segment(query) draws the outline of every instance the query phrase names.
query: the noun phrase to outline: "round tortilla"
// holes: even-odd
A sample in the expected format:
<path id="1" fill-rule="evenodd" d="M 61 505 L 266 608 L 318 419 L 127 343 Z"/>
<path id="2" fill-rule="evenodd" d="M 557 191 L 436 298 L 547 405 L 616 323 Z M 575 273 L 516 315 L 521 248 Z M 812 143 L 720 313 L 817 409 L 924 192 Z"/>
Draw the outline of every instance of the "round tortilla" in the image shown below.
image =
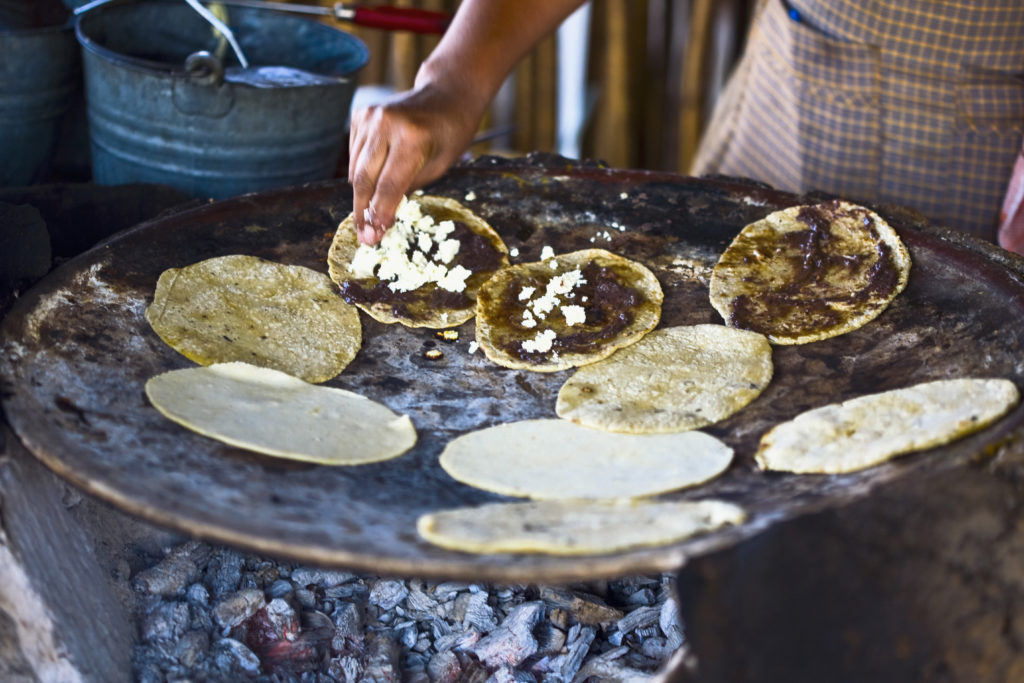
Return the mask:
<path id="1" fill-rule="evenodd" d="M 754 400 L 770 382 L 773 371 L 771 345 L 762 334 L 719 325 L 707 324 L 655 330 L 639 341 L 603 360 L 580 368 L 559 390 L 555 411 L 560 417 L 594 429 L 635 434 L 682 432 L 724 420 Z"/>
<path id="2" fill-rule="evenodd" d="M 277 457 L 329 465 L 354 465 L 381 461 L 400 456 L 415 444 L 417 436 L 409 416 L 397 415 L 385 406 L 357 394 L 340 389 L 310 384 L 279 371 L 236 362 L 167 372 L 150 379 L 144 389 L 152 405 L 167 418 L 191 430 L 230 445 Z"/>
<path id="3" fill-rule="evenodd" d="M 449 442 L 440 456 L 440 465 L 453 478 L 468 485 L 504 495 L 541 499 L 638 497 L 653 495 L 696 485 L 712 479 L 725 471 L 733 457 L 733 450 L 712 436 L 697 431 L 659 435 L 612 434 L 579 426 L 560 419 L 538 419 L 503 424 L 463 435 Z"/>
<path id="4" fill-rule="evenodd" d="M 228 255 L 165 271 L 159 277 L 152 302 L 144 315 L 154 331 L 172 348 L 200 365 L 238 361 L 275 369 L 314 383 L 326 381 L 340 373 L 356 355 L 361 345 L 361 325 L 357 310 L 344 302 L 326 275 L 301 266 L 285 265 L 246 255 Z"/>
<path id="5" fill-rule="evenodd" d="M 418 519 L 417 532 L 428 542 L 449 549 L 477 554 L 500 553 L 540 553 L 565 556 L 610 553 L 641 547 L 655 546 L 678 542 L 699 534 L 741 523 L 745 517 L 743 510 L 734 504 L 715 500 L 669 502 L 659 501 L 622 499 L 615 501 L 588 501 L 570 500 L 500 503 L 441 511 L 424 515 Z"/>
<path id="6" fill-rule="evenodd" d="M 374 276 L 358 279 L 351 267 L 359 245 L 352 214 L 348 215 L 338 227 L 329 250 L 327 259 L 330 278 L 341 288 L 343 298 L 382 323 L 437 329 L 455 327 L 471 319 L 475 314 L 477 289 L 495 272 L 509 263 L 507 246 L 487 222 L 454 199 L 421 194 L 411 199 L 419 203 L 424 214 L 431 216 L 437 223 L 452 219 L 458 230 L 451 236 L 461 242 L 459 251 L 448 265 L 453 267 L 461 265 L 471 271 L 464 292 L 448 292 L 432 282 L 410 292 L 393 292 L 386 282 Z"/>
<path id="7" fill-rule="evenodd" d="M 755 458 L 761 469 L 803 473 L 847 473 L 877 465 L 900 455 L 947 444 L 985 427 L 1009 411 L 1019 400 L 1019 393 L 1013 382 L 1003 379 L 955 379 L 935 381 L 865 396 L 811 410 L 773 428 L 763 435 Z"/>
<path id="8" fill-rule="evenodd" d="M 479 289 L 477 300 L 476 341 L 491 361 L 508 368 L 552 372 L 591 363 L 611 355 L 615 350 L 632 344 L 656 327 L 660 319 L 663 294 L 660 284 L 652 272 L 642 264 L 601 249 L 589 249 L 559 255 L 547 260 L 510 266 L 498 272 Z M 576 272 L 582 273 L 586 283 L 574 288 L 570 295 L 557 297 L 557 304 L 543 319 L 535 317 L 535 326 L 524 325 L 524 315 L 534 299 L 520 297 L 531 286 L 535 294 L 546 292 L 554 278 Z M 586 318 L 584 322 L 568 325 L 563 306 L 583 306 Z M 523 344 L 536 341 L 542 335 L 554 333 L 550 349 L 528 350 Z"/>
<path id="9" fill-rule="evenodd" d="M 911 264 L 909 253 L 894 230 L 881 217 L 866 208 L 839 200 L 811 206 L 795 206 L 773 213 L 743 229 L 724 252 L 711 273 L 710 302 L 729 326 L 760 332 L 776 344 L 801 344 L 829 338 L 855 330 L 876 318 L 907 285 Z"/>

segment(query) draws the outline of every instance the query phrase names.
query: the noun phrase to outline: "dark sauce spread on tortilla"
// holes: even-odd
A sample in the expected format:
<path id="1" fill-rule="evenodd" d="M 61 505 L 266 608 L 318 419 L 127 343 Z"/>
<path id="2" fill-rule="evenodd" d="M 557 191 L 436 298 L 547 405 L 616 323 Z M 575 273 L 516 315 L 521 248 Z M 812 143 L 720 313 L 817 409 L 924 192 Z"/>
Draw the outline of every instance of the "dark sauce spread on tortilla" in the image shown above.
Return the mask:
<path id="1" fill-rule="evenodd" d="M 635 275 L 626 267 L 614 265 L 601 265 L 592 261 L 580 269 L 585 282 L 574 288 L 571 295 L 560 295 L 555 306 L 543 319 L 537 318 L 537 327 L 527 328 L 522 321 L 530 300 L 519 300 L 519 293 L 525 287 L 535 287 L 535 293 L 531 300 L 543 295 L 551 278 L 570 269 L 560 268 L 547 274 L 543 271 L 517 279 L 512 287 L 505 288 L 499 298 L 482 299 L 482 305 L 490 309 L 489 318 L 501 322 L 501 332 L 494 335 L 494 344 L 496 348 L 511 356 L 527 362 L 546 362 L 553 353 L 579 353 L 612 341 L 636 319 L 636 314 L 641 307 L 652 305 L 643 293 L 628 284 Z M 538 332 L 549 328 L 556 334 L 550 350 L 543 352 L 532 352 L 523 349 L 523 341 L 534 338 Z M 585 309 L 586 322 L 568 326 L 560 307 L 567 305 L 580 305 Z"/>
<path id="2" fill-rule="evenodd" d="M 743 243 L 743 248 L 725 259 L 746 273 L 742 281 L 751 285 L 751 291 L 734 298 L 729 325 L 768 334 L 793 335 L 827 330 L 842 324 L 849 318 L 885 301 L 898 286 L 900 275 L 891 247 L 882 240 L 867 210 L 843 208 L 835 202 L 801 208 L 796 218 L 807 228 L 780 234 L 773 231 L 763 233 Z M 836 231 L 836 220 L 845 220 L 848 227 Z"/>
<path id="3" fill-rule="evenodd" d="M 472 231 L 465 223 L 439 212 L 434 215 L 437 222 L 444 220 L 454 220 L 455 229 L 447 238 L 459 240 L 460 248 L 452 261 L 445 265 L 450 269 L 459 264 L 472 272 L 466 281 L 466 288 L 461 292 L 451 292 L 431 283 L 409 292 L 395 292 L 389 286 L 389 281 L 383 281 L 376 278 L 344 281 L 341 285 L 341 294 L 346 303 L 367 305 L 380 304 L 390 305 L 395 316 L 410 320 L 421 318 L 438 310 L 464 309 L 475 305 L 475 293 L 480 284 L 505 263 L 503 253 L 487 238 Z M 412 244 L 409 249 L 410 256 L 416 247 Z"/>

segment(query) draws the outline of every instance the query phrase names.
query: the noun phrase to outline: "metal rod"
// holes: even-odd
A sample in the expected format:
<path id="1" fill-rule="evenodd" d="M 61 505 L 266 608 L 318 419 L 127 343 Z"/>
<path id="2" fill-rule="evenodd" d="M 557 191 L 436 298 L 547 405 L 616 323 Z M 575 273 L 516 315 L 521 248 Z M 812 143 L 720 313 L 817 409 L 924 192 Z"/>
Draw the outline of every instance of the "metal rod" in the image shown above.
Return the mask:
<path id="1" fill-rule="evenodd" d="M 185 0 L 185 2 L 204 18 L 226 38 L 243 68 L 248 68 L 249 63 L 230 28 L 196 0 Z"/>

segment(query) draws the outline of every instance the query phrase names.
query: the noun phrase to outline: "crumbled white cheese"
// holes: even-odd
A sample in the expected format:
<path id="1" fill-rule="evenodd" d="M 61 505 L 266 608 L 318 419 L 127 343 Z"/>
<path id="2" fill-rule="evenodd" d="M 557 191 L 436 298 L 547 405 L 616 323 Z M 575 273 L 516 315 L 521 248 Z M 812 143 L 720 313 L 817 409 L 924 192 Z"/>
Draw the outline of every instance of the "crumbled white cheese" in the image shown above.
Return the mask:
<path id="1" fill-rule="evenodd" d="M 553 294 L 546 294 L 532 301 L 530 305 L 536 315 L 542 319 L 546 317 L 547 313 L 554 309 L 558 302 L 557 296 Z"/>
<path id="2" fill-rule="evenodd" d="M 454 239 L 447 239 L 439 244 L 436 256 L 439 261 L 446 264 L 451 262 L 460 249 L 460 244 L 458 240 Z"/>
<path id="3" fill-rule="evenodd" d="M 450 220 L 443 220 L 436 226 L 434 234 L 437 241 L 441 241 L 447 238 L 455 229 L 454 221 Z"/>
<path id="4" fill-rule="evenodd" d="M 515 247 L 514 247 L 509 250 L 509 255 L 513 258 L 517 258 L 519 255 L 519 249 Z"/>
<path id="5" fill-rule="evenodd" d="M 537 326 L 537 322 L 533 314 L 529 308 L 524 311 L 522 322 L 522 326 L 526 328 L 532 328 Z"/>
<path id="6" fill-rule="evenodd" d="M 468 346 L 468 352 L 471 354 L 475 354 L 479 347 L 478 348 L 478 344 L 475 340 L 470 342 Z"/>
<path id="7" fill-rule="evenodd" d="M 473 191 L 469 191 L 465 196 L 465 200 L 468 201 L 473 201 L 476 199 L 476 195 Z"/>
<path id="8" fill-rule="evenodd" d="M 555 253 L 551 246 L 546 245 L 542 247 L 540 255 L 540 260 L 545 261 L 554 257 Z"/>
<path id="9" fill-rule="evenodd" d="M 460 265 L 456 265 L 455 267 L 447 271 L 444 276 L 437 280 L 438 286 L 448 291 L 455 292 L 461 292 L 465 290 L 467 278 L 472 274 L 470 270 Z"/>
<path id="10" fill-rule="evenodd" d="M 546 329 L 537 333 L 533 339 L 526 340 L 522 342 L 522 347 L 524 351 L 535 353 L 545 353 L 551 349 L 556 335 L 554 331 L 550 329 Z"/>
<path id="11" fill-rule="evenodd" d="M 430 235 L 425 232 L 419 232 L 417 235 L 417 246 L 420 252 L 427 255 L 433 246 L 433 241 Z"/>
<path id="12" fill-rule="evenodd" d="M 628 198 L 628 194 L 625 192 L 621 192 L 619 196 L 620 198 L 624 200 Z"/>
<path id="13" fill-rule="evenodd" d="M 454 221 L 446 220 L 436 223 L 433 217 L 424 213 L 418 201 L 403 198 L 397 210 L 395 224 L 374 248 L 361 244 L 354 254 L 350 269 L 355 278 L 367 278 L 375 275 L 394 292 L 409 292 L 430 283 L 452 292 L 464 292 L 466 279 L 473 273 L 459 264 L 450 270 L 444 265 L 451 263 L 460 249 L 458 240 L 447 238 L 455 229 Z"/>
<path id="14" fill-rule="evenodd" d="M 568 327 L 584 323 L 586 320 L 585 310 L 583 306 L 577 305 L 569 305 L 560 307 Z"/>
<path id="15" fill-rule="evenodd" d="M 519 301 L 527 300 L 532 296 L 536 289 L 535 287 L 531 286 L 524 286 L 518 296 Z"/>
<path id="16" fill-rule="evenodd" d="M 375 248 L 364 244 L 360 244 L 353 257 L 350 267 L 351 272 L 355 278 L 365 278 L 372 277 L 374 268 L 378 265 L 379 261 Z"/>

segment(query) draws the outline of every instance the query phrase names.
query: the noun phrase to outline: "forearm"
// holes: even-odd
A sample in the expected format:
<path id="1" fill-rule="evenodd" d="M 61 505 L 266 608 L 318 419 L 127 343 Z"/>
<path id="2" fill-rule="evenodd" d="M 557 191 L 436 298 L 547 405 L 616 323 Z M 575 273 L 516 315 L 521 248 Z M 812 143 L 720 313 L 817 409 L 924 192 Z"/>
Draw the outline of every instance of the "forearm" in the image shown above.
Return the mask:
<path id="1" fill-rule="evenodd" d="M 585 0 L 465 0 L 460 6 L 452 23 L 437 47 L 423 64 L 416 77 L 416 87 L 429 86 L 451 91 L 482 113 L 518 61 L 577 8 L 583 4 Z"/>

